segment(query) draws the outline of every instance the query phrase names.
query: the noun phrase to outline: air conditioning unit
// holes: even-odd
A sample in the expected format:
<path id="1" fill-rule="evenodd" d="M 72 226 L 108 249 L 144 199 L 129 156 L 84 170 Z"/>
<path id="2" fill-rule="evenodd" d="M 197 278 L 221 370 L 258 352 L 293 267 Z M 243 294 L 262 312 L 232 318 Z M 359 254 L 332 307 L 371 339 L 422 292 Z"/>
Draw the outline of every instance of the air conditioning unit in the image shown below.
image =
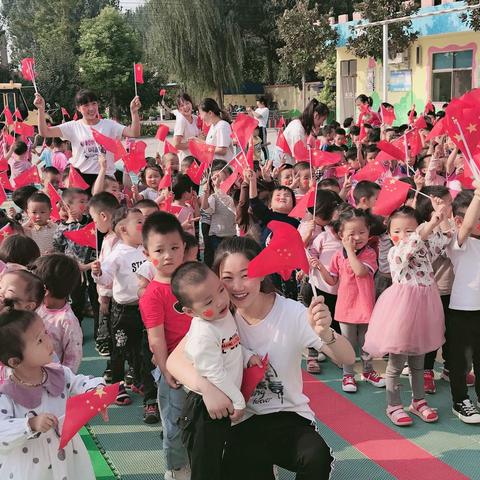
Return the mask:
<path id="1" fill-rule="evenodd" d="M 389 56 L 389 64 L 391 65 L 395 65 L 408 64 L 409 62 L 409 50 L 399 53 L 394 56 Z"/>

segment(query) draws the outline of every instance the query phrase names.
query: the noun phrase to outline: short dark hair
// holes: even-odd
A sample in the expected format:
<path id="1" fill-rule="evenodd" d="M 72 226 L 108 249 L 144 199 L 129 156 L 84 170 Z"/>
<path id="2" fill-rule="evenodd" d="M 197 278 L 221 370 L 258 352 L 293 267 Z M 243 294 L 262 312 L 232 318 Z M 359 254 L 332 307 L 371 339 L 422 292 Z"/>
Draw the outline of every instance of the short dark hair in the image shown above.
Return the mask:
<path id="1" fill-rule="evenodd" d="M 45 287 L 42 280 L 38 276 L 27 270 L 20 269 L 5 273 L 4 275 L 13 275 L 20 278 L 24 282 L 27 284 L 26 290 L 28 294 L 28 301 L 35 302 L 35 308 L 39 307 L 43 301 L 45 296 Z M 7 299 L 4 303 L 7 308 L 13 309 L 14 307 L 13 303 L 10 305 Z"/>
<path id="2" fill-rule="evenodd" d="M 344 224 L 356 219 L 364 219 L 366 226 L 370 230 L 372 218 L 370 213 L 368 211 L 356 208 L 350 206 L 343 209 L 342 210 L 337 221 L 334 223 L 336 224 L 334 227 L 337 232 L 339 232 L 344 228 Z"/>
<path id="3" fill-rule="evenodd" d="M 346 133 L 345 129 L 341 128 L 337 128 L 335 131 L 335 134 L 338 135 L 346 135 Z"/>
<path id="4" fill-rule="evenodd" d="M 40 318 L 35 312 L 22 310 L 8 310 L 0 313 L 0 361 L 4 366 L 9 367 L 8 360 L 12 358 L 16 358 L 21 361 L 23 360 L 23 353 L 25 348 L 25 344 L 23 340 L 23 335 L 34 322 Z"/>
<path id="5" fill-rule="evenodd" d="M 161 167 L 157 164 L 147 164 L 140 172 L 139 178 L 144 185 L 146 185 L 146 171 L 149 169 L 157 171 L 159 173 L 160 177 L 163 177 L 164 173 Z"/>
<path id="6" fill-rule="evenodd" d="M 27 205 L 28 199 L 31 195 L 39 191 L 36 187 L 32 185 L 27 185 L 15 190 L 12 194 L 12 200 L 21 210 L 25 210 Z"/>
<path id="7" fill-rule="evenodd" d="M 17 155 L 21 155 L 27 152 L 28 151 L 28 147 L 26 143 L 20 140 L 16 140 L 13 146 L 13 153 L 15 153 Z"/>
<path id="8" fill-rule="evenodd" d="M 349 148 L 345 154 L 345 157 L 347 161 L 350 160 L 357 160 L 358 156 L 358 152 L 356 148 Z"/>
<path id="9" fill-rule="evenodd" d="M 353 117 L 348 117 L 344 120 L 343 125 L 344 128 L 349 128 L 352 124 L 354 121 Z"/>
<path id="10" fill-rule="evenodd" d="M 58 137 L 54 137 L 53 139 L 53 143 L 54 147 L 58 147 L 64 144 L 64 140 L 63 139 Z"/>
<path id="11" fill-rule="evenodd" d="M 159 210 L 159 206 L 154 200 L 148 199 L 142 199 L 135 203 L 134 206 L 135 208 L 139 209 L 148 207 L 155 208 L 158 210 Z"/>
<path id="12" fill-rule="evenodd" d="M 375 143 L 373 143 L 371 144 L 366 146 L 366 153 L 379 153 L 380 151 Z"/>
<path id="13" fill-rule="evenodd" d="M 116 197 L 112 194 L 108 192 L 103 191 L 91 197 L 88 205 L 89 209 L 92 209 L 97 212 L 107 212 L 113 214 L 120 206 L 120 205 Z"/>
<path id="14" fill-rule="evenodd" d="M 299 161 L 301 162 L 297 162 L 294 167 L 294 173 L 296 174 L 300 172 L 301 171 L 310 170 L 310 166 L 309 162 L 305 161 Z"/>
<path id="15" fill-rule="evenodd" d="M 144 246 L 146 247 L 150 233 L 156 233 L 164 235 L 169 233 L 176 232 L 183 238 L 184 232 L 180 223 L 175 216 L 166 212 L 160 211 L 154 213 L 147 217 L 143 225 L 142 234 Z"/>
<path id="16" fill-rule="evenodd" d="M 188 288 L 205 280 L 211 271 L 209 267 L 202 263 L 194 261 L 190 261 L 183 264 L 174 271 L 171 278 L 171 286 L 172 292 L 182 306 L 191 307 L 191 300 L 187 294 Z"/>
<path id="17" fill-rule="evenodd" d="M 423 222 L 421 216 L 418 211 L 408 206 L 405 205 L 391 213 L 387 221 L 387 233 L 391 232 L 390 231 L 392 219 L 393 220 L 398 217 L 411 218 L 415 219 L 418 225 Z"/>
<path id="18" fill-rule="evenodd" d="M 67 299 L 75 288 L 77 287 L 81 280 L 81 273 L 77 261 L 71 257 L 63 254 L 56 253 L 43 256 L 37 259 L 32 268 L 33 272 L 43 281 L 45 287 L 54 298 L 59 299 Z"/>
<path id="19" fill-rule="evenodd" d="M 296 204 L 296 199 L 294 191 L 289 187 L 288 186 L 280 185 L 281 186 L 276 186 L 273 190 L 273 192 L 278 191 L 286 191 L 291 194 L 292 200 L 292 204 L 294 208 Z"/>
<path id="20" fill-rule="evenodd" d="M 115 231 L 116 227 L 131 214 L 134 213 L 140 213 L 141 215 L 141 211 L 137 208 L 130 208 L 123 206 L 119 207 L 121 208 L 116 209 L 114 213 L 113 212 L 112 225 L 112 230 Z"/>
<path id="21" fill-rule="evenodd" d="M 74 197 L 76 195 L 84 195 L 88 197 L 89 195 L 86 191 L 79 188 L 68 188 L 62 191 L 62 200 L 67 203 L 71 201 Z"/>
<path id="22" fill-rule="evenodd" d="M 15 263 L 24 266 L 28 266 L 36 260 L 40 255 L 40 251 L 36 242 L 32 239 L 23 235 L 15 234 L 7 237 L 0 245 L 0 260 L 6 263 Z"/>
<path id="23" fill-rule="evenodd" d="M 461 216 L 463 217 L 470 204 L 473 199 L 474 195 L 474 190 L 464 190 L 460 192 L 455 198 L 452 205 L 453 215 L 456 216 Z"/>
<path id="24" fill-rule="evenodd" d="M 356 125 L 352 125 L 350 128 L 350 134 L 356 136 L 360 134 L 360 127 Z"/>
<path id="25" fill-rule="evenodd" d="M 329 187 L 336 187 L 340 188 L 340 185 L 338 179 L 331 177 L 327 178 L 325 178 L 321 180 L 318 184 L 318 190 L 321 190 L 326 189 Z"/>
<path id="26" fill-rule="evenodd" d="M 44 193 L 42 192 L 35 192 L 29 197 L 27 201 L 27 205 L 33 202 L 45 204 L 46 205 L 51 209 L 52 207 L 50 198 Z"/>
<path id="27" fill-rule="evenodd" d="M 96 94 L 96 93 L 91 90 L 87 89 L 80 89 L 75 96 L 75 104 L 77 107 L 80 106 L 85 105 L 91 102 L 98 102 L 98 98 Z"/>
<path id="28" fill-rule="evenodd" d="M 184 232 L 183 237 L 185 244 L 185 249 L 187 250 L 199 246 L 199 242 L 197 238 L 193 235 L 187 232 Z"/>
<path id="29" fill-rule="evenodd" d="M 172 192 L 174 195 L 174 199 L 177 200 L 181 198 L 184 193 L 191 192 L 194 188 L 194 184 L 190 178 L 187 175 L 179 174 L 176 177 L 174 182 L 172 186 Z"/>
<path id="30" fill-rule="evenodd" d="M 45 167 L 43 172 L 45 173 L 43 174 L 50 173 L 57 175 L 60 174 L 59 170 L 55 167 L 53 166 L 47 166 L 49 167 Z"/>
<path id="31" fill-rule="evenodd" d="M 371 181 L 365 180 L 361 180 L 363 181 L 358 182 L 353 191 L 353 197 L 357 205 L 360 202 L 361 198 L 365 197 L 368 199 L 372 198 L 381 188 L 377 183 Z"/>
<path id="32" fill-rule="evenodd" d="M 451 194 L 449 190 L 446 186 L 438 185 L 433 186 L 426 186 L 420 191 L 423 193 L 429 197 L 426 197 L 423 195 L 418 195 L 416 200 L 415 207 L 421 217 L 423 222 L 429 221 L 434 210 L 431 198 L 427 198 L 430 197 L 434 197 L 441 198 L 445 196 Z"/>
<path id="33" fill-rule="evenodd" d="M 343 202 L 340 196 L 336 193 L 330 190 L 324 190 L 318 189 L 316 195 L 316 201 L 315 216 L 322 219 L 326 221 L 331 221 L 332 218 L 335 211 Z M 309 212 L 313 214 L 313 207 L 308 207 Z"/>

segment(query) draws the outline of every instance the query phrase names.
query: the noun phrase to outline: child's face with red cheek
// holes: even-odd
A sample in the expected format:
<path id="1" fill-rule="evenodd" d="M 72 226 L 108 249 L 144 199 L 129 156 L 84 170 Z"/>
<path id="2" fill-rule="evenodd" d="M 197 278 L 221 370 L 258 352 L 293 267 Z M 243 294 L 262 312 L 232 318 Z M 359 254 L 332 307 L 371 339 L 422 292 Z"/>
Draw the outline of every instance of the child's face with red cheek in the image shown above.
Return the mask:
<path id="1" fill-rule="evenodd" d="M 390 223 L 389 232 L 390 237 L 394 245 L 398 245 L 400 242 L 405 241 L 409 238 L 412 233 L 414 233 L 418 226 L 416 219 L 412 217 L 402 216 L 398 216 L 400 217 L 393 218 Z"/>

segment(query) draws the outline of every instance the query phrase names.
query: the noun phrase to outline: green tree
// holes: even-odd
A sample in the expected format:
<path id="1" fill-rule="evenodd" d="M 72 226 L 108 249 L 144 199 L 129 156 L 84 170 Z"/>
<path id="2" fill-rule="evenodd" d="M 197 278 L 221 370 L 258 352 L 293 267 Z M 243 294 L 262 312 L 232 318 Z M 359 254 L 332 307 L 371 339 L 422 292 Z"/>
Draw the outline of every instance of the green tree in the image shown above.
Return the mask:
<path id="1" fill-rule="evenodd" d="M 305 82 L 307 72 L 314 69 L 317 63 L 327 58 L 330 52 L 336 48 L 337 32 L 330 26 L 326 15 L 321 15 L 317 7 L 309 9 L 308 2 L 304 0 L 299 0 L 292 9 L 285 10 L 283 16 L 278 19 L 277 23 L 280 38 L 285 45 L 277 50 L 281 61 L 291 71 L 294 76 L 302 79 L 303 96 L 305 104 Z"/>
<path id="2" fill-rule="evenodd" d="M 118 104 L 126 106 L 134 94 L 133 67 L 134 62 L 138 62 L 141 56 L 140 43 L 138 36 L 122 14 L 113 7 L 105 7 L 98 16 L 92 19 L 86 19 L 81 22 L 79 44 L 81 51 L 79 59 L 80 78 L 83 84 L 97 91 L 105 102 L 110 108 L 112 115 L 118 116 L 119 112 Z"/>
<path id="3" fill-rule="evenodd" d="M 419 7 L 418 2 L 405 2 L 402 0 L 378 0 L 374 2 L 370 1 L 363 1 L 358 3 L 355 10 L 361 12 L 366 22 L 374 22 L 394 18 L 409 16 L 418 11 Z M 381 25 L 359 30 L 351 27 L 351 35 L 346 48 L 358 57 L 363 58 L 373 57 L 377 60 L 381 60 L 383 55 L 383 29 Z M 388 35 L 389 54 L 393 56 L 406 50 L 418 37 L 418 32 L 412 30 L 412 21 L 389 24 Z"/>
<path id="4" fill-rule="evenodd" d="M 467 13 L 462 14 L 461 17 L 462 21 L 471 29 L 475 31 L 480 31 L 480 9 L 476 8 L 478 9 L 471 10 Z M 466 0 L 466 5 L 477 5 L 479 1 L 473 0 Z"/>
<path id="5" fill-rule="evenodd" d="M 335 110 L 336 106 L 336 51 L 333 49 L 323 61 L 316 65 L 315 70 L 317 74 L 323 82 L 323 87 L 318 96 L 318 100 L 326 104 L 331 110 Z"/>

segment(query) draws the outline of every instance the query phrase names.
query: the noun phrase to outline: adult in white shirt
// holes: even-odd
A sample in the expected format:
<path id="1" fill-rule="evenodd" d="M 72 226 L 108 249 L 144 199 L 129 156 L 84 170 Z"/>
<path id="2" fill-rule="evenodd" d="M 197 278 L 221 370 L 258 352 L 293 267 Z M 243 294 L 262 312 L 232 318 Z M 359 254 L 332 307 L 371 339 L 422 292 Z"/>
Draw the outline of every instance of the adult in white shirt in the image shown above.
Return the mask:
<path id="1" fill-rule="evenodd" d="M 179 151 L 178 157 L 180 161 L 187 156 L 191 155 L 188 144 L 190 139 L 198 137 L 200 130 L 197 123 L 197 116 L 193 114 L 193 103 L 191 97 L 186 93 L 182 93 L 177 98 L 177 110 L 175 111 L 176 119 L 173 136 L 173 144 Z"/>
<path id="2" fill-rule="evenodd" d="M 264 379 L 257 387 L 247 404 L 244 420 L 232 427 L 230 437 L 225 449 L 223 463 L 226 478 L 234 480 L 248 478 L 254 480 L 272 478 L 273 465 L 281 466 L 293 472 L 301 472 L 304 478 L 328 479 L 331 469 L 332 458 L 330 449 L 316 430 L 313 413 L 309 406 L 309 399 L 303 392 L 301 365 L 302 353 L 306 347 L 313 347 L 324 352 L 340 364 L 355 360 L 354 352 L 347 340 L 330 328 L 331 315 L 320 296 L 314 300 L 308 310 L 300 303 L 280 296 L 268 287 L 267 278 L 248 278 L 248 263 L 261 251 L 261 247 L 253 240 L 247 237 L 234 237 L 223 242 L 217 249 L 214 264 L 236 310 L 235 318 L 242 343 L 248 349 L 262 357 L 268 353 L 269 365 Z M 167 360 L 167 367 L 175 378 L 203 396 L 203 400 L 212 418 L 226 417 L 233 412 L 232 401 L 204 378 L 199 376 L 183 352 L 184 339 Z"/>
<path id="3" fill-rule="evenodd" d="M 93 185 L 100 170 L 99 153 L 105 155 L 107 163 L 106 174 L 112 176 L 115 171 L 115 160 L 112 152 L 106 151 L 95 142 L 91 129 L 93 128 L 102 134 L 114 139 L 120 139 L 124 137 L 138 137 L 140 133 L 140 124 L 139 111 L 141 104 L 138 95 L 131 101 L 130 106 L 132 121 L 130 126 L 124 126 L 115 121 L 108 119 L 99 118 L 98 99 L 95 93 L 89 90 L 80 90 L 75 97 L 76 108 L 82 116 L 81 120 L 70 121 L 57 126 L 48 126 L 45 117 L 45 102 L 39 93 L 35 95 L 34 105 L 38 108 L 39 113 L 38 126 L 40 135 L 44 137 L 60 137 L 70 141 L 72 145 L 72 156 L 70 162 L 81 174 L 84 179 L 89 185 Z"/>
<path id="4" fill-rule="evenodd" d="M 246 111 L 252 116 L 258 120 L 259 134 L 262 141 L 262 150 L 266 161 L 268 158 L 268 147 L 266 146 L 267 140 L 267 128 L 269 116 L 269 110 L 267 106 L 267 101 L 265 97 L 261 96 L 256 101 L 257 109 L 253 110 L 249 107 Z"/>
<path id="5" fill-rule="evenodd" d="M 232 135 L 232 130 L 230 124 L 225 120 L 229 117 L 222 111 L 216 101 L 211 98 L 206 98 L 199 104 L 199 113 L 200 117 L 205 124 L 210 126 L 205 142 L 210 145 L 215 145 L 215 159 L 221 159 L 228 162 L 233 158 L 234 153 L 231 135 Z"/>
<path id="6" fill-rule="evenodd" d="M 299 118 L 291 121 L 284 130 L 283 134 L 291 152 L 293 155 L 295 145 L 298 141 L 302 141 L 306 146 L 307 136 L 312 135 L 317 136 L 329 113 L 328 107 L 324 104 L 313 98 L 308 104 Z M 295 163 L 293 156 L 284 151 L 283 153 L 284 159 L 286 163 L 293 164 Z"/>

